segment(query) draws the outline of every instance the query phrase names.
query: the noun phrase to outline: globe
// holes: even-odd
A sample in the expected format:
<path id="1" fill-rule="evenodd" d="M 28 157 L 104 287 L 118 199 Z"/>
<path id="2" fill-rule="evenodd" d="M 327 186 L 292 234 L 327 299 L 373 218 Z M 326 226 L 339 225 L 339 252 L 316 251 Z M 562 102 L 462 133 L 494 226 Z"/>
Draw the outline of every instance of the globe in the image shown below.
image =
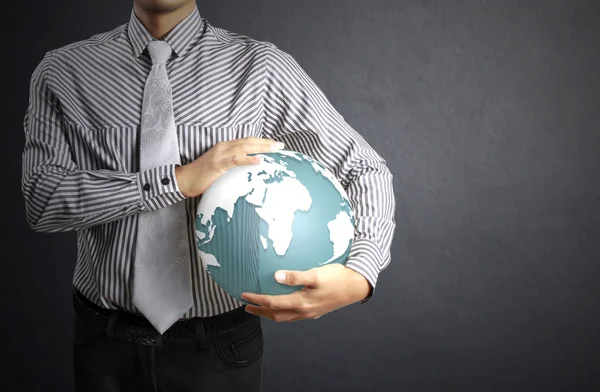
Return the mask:
<path id="1" fill-rule="evenodd" d="M 228 294 L 244 304 L 248 303 L 239 296 L 245 292 L 274 295 L 287 294 L 300 290 L 303 286 L 290 286 L 277 282 L 274 278 L 274 273 L 279 270 L 298 270 L 303 271 L 332 263 L 345 264 L 354 238 L 355 218 L 347 195 L 341 184 L 323 164 L 304 154 L 296 151 L 281 150 L 272 153 L 256 154 L 262 158 L 262 163 L 238 166 L 228 170 L 213 183 L 202 195 L 198 203 L 195 221 L 195 232 L 199 259 L 211 278 Z"/>

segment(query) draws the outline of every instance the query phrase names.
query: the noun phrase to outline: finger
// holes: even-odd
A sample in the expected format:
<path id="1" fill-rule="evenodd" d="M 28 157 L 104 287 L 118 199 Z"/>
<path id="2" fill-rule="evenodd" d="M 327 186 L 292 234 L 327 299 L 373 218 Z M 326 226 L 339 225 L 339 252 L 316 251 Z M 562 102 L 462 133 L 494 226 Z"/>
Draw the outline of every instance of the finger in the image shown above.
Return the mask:
<path id="1" fill-rule="evenodd" d="M 241 146 L 264 146 L 269 147 L 275 145 L 281 146 L 284 144 L 275 140 L 264 138 L 248 137 L 243 138 L 239 138 L 226 141 L 221 143 L 224 151 Z"/>
<path id="2" fill-rule="evenodd" d="M 227 156 L 223 158 L 219 161 L 220 168 L 225 171 L 237 166 L 249 165 L 258 164 L 262 162 L 262 158 L 260 156 L 248 155 L 241 154 L 239 155 L 233 155 Z"/>
<path id="3" fill-rule="evenodd" d="M 275 279 L 280 283 L 285 284 L 289 286 L 296 286 L 301 285 L 314 287 L 318 286 L 319 283 L 317 270 L 313 268 L 306 271 L 283 271 L 285 270 L 276 271 L 275 275 Z"/>
<path id="4" fill-rule="evenodd" d="M 261 156 L 248 155 L 251 154 L 257 154 L 277 151 L 283 148 L 283 144 L 278 142 L 269 144 L 241 144 L 230 148 L 224 151 L 220 154 L 223 158 L 221 159 L 222 169 L 227 170 L 233 167 L 237 166 L 261 163 L 262 161 Z"/>
<path id="5" fill-rule="evenodd" d="M 283 143 L 270 140 L 265 143 L 240 143 L 233 145 L 222 151 L 222 155 L 243 155 L 250 154 L 267 153 L 276 151 L 280 150 L 284 147 Z"/>
<path id="6" fill-rule="evenodd" d="M 266 318 L 276 322 L 287 322 L 300 320 L 306 318 L 297 312 L 290 310 L 271 310 L 259 307 L 247 305 L 246 308 L 246 312 Z"/>
<path id="7" fill-rule="evenodd" d="M 247 301 L 265 308 L 279 310 L 285 309 L 292 310 L 303 311 L 306 307 L 302 292 L 298 291 L 290 294 L 278 295 L 270 295 L 251 293 L 242 293 L 241 298 Z"/>

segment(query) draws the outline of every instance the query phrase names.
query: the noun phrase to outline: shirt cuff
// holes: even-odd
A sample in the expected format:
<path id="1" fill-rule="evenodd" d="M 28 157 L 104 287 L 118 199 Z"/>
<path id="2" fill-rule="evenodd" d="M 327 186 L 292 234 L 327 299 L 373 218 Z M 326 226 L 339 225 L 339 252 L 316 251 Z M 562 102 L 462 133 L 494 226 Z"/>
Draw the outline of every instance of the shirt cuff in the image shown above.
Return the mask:
<path id="1" fill-rule="evenodd" d="M 175 169 L 180 164 L 168 164 L 139 172 L 137 177 L 138 187 L 142 203 L 147 211 L 153 211 L 176 203 L 187 198 L 181 191 L 178 186 L 175 174 Z"/>
<path id="2" fill-rule="evenodd" d="M 379 247 L 373 241 L 365 239 L 359 239 L 354 241 L 345 266 L 362 275 L 368 282 L 370 286 L 370 290 L 368 295 L 359 302 L 362 304 L 371 300 L 373 296 L 378 276 L 380 271 L 379 267 L 383 259 Z"/>

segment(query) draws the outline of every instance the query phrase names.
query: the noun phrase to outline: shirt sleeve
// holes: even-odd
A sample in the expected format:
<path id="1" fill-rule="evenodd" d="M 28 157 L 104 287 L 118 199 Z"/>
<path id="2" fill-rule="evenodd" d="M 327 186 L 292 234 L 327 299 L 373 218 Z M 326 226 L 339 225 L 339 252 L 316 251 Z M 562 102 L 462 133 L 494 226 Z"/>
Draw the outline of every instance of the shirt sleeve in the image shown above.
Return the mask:
<path id="1" fill-rule="evenodd" d="M 346 191 L 355 214 L 356 223 L 355 236 L 346 265 L 366 278 L 370 285 L 371 292 L 361 303 L 366 302 L 372 298 L 379 273 L 386 268 L 391 259 L 390 249 L 395 227 L 395 199 L 393 189 L 393 177 L 384 160 L 365 140 L 361 135 L 350 126 L 331 104 L 321 90 L 291 55 L 268 42 L 265 60 L 263 136 L 284 142 L 287 149 L 299 151 L 321 162 L 335 175 Z"/>
<path id="2" fill-rule="evenodd" d="M 70 151 L 77 146 L 71 145 L 65 133 L 61 111 L 61 103 L 53 91 L 52 68 L 52 52 L 48 52 L 33 72 L 30 83 L 29 103 L 24 120 L 25 143 L 22 154 L 22 170 L 21 189 L 25 199 L 26 219 L 31 228 L 37 231 L 52 232 L 60 232 L 82 229 L 120 219 L 126 216 L 145 211 L 155 210 L 177 202 L 186 198 L 178 187 L 175 175 L 176 164 L 169 164 L 136 173 L 107 170 L 81 170 L 74 161 Z"/>

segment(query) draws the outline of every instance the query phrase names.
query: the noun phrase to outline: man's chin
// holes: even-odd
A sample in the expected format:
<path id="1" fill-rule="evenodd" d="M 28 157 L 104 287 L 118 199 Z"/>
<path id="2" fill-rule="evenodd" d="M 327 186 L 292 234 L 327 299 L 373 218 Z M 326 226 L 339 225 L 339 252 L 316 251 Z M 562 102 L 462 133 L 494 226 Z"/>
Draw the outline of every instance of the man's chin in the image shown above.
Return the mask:
<path id="1" fill-rule="evenodd" d="M 158 14 L 170 13 L 182 7 L 188 1 L 176 0 L 139 0 L 138 3 L 146 12 Z"/>

